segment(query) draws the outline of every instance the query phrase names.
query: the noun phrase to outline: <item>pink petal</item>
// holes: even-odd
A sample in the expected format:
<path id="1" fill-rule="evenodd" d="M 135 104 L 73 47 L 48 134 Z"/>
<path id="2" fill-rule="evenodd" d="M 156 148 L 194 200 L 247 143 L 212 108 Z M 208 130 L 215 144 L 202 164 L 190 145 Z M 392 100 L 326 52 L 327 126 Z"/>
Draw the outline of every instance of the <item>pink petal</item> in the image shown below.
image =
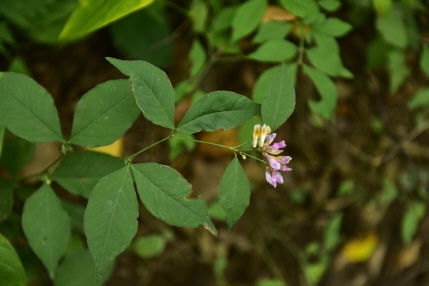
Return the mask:
<path id="1" fill-rule="evenodd" d="M 267 182 L 275 187 L 276 187 L 276 181 L 275 179 L 273 184 L 273 179 L 268 168 L 267 167 L 265 173 Z"/>
<path id="2" fill-rule="evenodd" d="M 284 165 L 290 162 L 292 158 L 289 156 L 284 156 L 280 159 L 280 163 L 283 165 Z"/>
<path id="3" fill-rule="evenodd" d="M 281 166 L 280 169 L 280 171 L 291 171 L 292 169 L 285 166 Z"/>
<path id="4" fill-rule="evenodd" d="M 267 146 L 271 144 L 274 140 L 276 137 L 276 133 L 272 133 L 272 134 L 267 135 L 266 140 L 264 145 Z"/>
<path id="5" fill-rule="evenodd" d="M 279 170 L 281 166 L 280 162 L 279 162 L 272 157 L 266 153 L 264 154 L 266 158 L 267 158 L 269 162 L 271 167 L 276 170 Z"/>
<path id="6" fill-rule="evenodd" d="M 286 146 L 285 142 L 283 139 L 281 142 L 275 143 L 267 148 L 270 149 L 278 150 L 282 148 L 285 148 Z"/>

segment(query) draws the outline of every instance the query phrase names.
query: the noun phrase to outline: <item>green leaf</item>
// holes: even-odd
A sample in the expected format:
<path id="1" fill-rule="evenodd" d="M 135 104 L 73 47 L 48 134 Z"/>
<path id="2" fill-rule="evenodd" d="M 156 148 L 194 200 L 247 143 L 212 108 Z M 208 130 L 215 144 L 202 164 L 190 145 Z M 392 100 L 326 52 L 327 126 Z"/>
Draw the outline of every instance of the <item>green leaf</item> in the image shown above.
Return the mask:
<path id="1" fill-rule="evenodd" d="M 319 70 L 312 68 L 308 66 L 304 66 L 303 70 L 305 74 L 309 76 L 315 85 L 321 97 L 321 101 L 314 101 L 310 100 L 309 105 L 312 110 L 328 120 L 331 120 L 335 111 L 337 103 L 337 91 L 336 87 L 334 83 L 326 74 Z"/>
<path id="2" fill-rule="evenodd" d="M 67 247 L 70 237 L 71 229 L 70 220 L 67 214 L 61 207 L 61 203 L 50 186 L 45 184 L 41 187 L 26 200 L 23 211 L 22 218 L 22 226 L 26 237 L 32 249 L 40 259 L 48 270 L 51 280 L 54 277 L 58 261 L 64 253 Z"/>
<path id="3" fill-rule="evenodd" d="M 0 73 L 0 96 L 1 100 L 0 109 L 0 122 L 13 133 L 31 142 L 63 141 L 59 121 L 58 114 L 51 96 L 47 91 L 32 79 L 22 74 L 10 73 Z"/>
<path id="4" fill-rule="evenodd" d="M 56 276 L 54 282 L 54 286 L 95 286 L 104 284 L 109 278 L 114 267 L 109 267 L 106 271 L 106 273 L 102 280 L 97 284 L 95 277 L 95 267 L 90 253 L 87 249 L 83 249 L 70 254 L 65 256 L 63 262 L 59 265 Z"/>
<path id="5" fill-rule="evenodd" d="M 226 130 L 239 126 L 255 115 L 260 112 L 260 105 L 245 97 L 230 91 L 216 91 L 206 95 L 191 106 L 178 126 L 177 131 L 188 134 L 198 132 L 203 129 L 207 131 L 214 131 L 219 129 Z"/>
<path id="6" fill-rule="evenodd" d="M 88 199 L 91 193 L 91 192 L 98 182 L 102 177 L 119 169 L 124 166 L 123 160 L 106 154 L 90 151 L 82 151 L 78 152 L 73 152 L 68 154 L 60 163 L 53 173 L 51 179 L 57 182 L 67 190 L 76 195 L 80 195 Z"/>
<path id="7" fill-rule="evenodd" d="M 157 256 L 163 252 L 165 248 L 166 243 L 166 239 L 163 237 L 159 235 L 146 235 L 148 236 L 140 237 L 136 238 L 131 247 L 137 255 L 143 258 L 149 258 Z"/>
<path id="8" fill-rule="evenodd" d="M 417 231 L 419 222 L 423 217 L 426 211 L 426 203 L 416 201 L 409 205 L 408 206 L 404 215 L 402 218 L 401 235 L 403 241 L 406 246 L 411 243 L 413 238 Z"/>
<path id="9" fill-rule="evenodd" d="M 352 28 L 352 26 L 348 23 L 341 20 L 337 18 L 327 18 L 325 21 L 315 26 L 314 29 L 318 31 L 322 32 L 335 37 L 339 37 L 343 36 L 349 32 Z"/>
<path id="10" fill-rule="evenodd" d="M 171 129 L 174 129 L 174 121 L 175 99 L 174 90 L 168 78 L 164 72 L 158 68 L 147 62 L 141 61 L 124 61 L 111 58 L 105 58 L 123 73 L 130 77 L 130 81 L 137 104 L 143 112 L 144 116 L 155 124 Z"/>
<path id="11" fill-rule="evenodd" d="M 263 17 L 267 7 L 267 0 L 249 0 L 240 5 L 237 10 L 233 18 L 232 23 L 232 30 L 233 28 L 232 36 L 232 40 L 236 41 L 248 35 L 256 29 Z"/>
<path id="12" fill-rule="evenodd" d="M 256 286 L 281 286 L 285 285 L 284 281 L 277 279 L 261 279 L 260 281 L 259 279 L 255 285 Z"/>
<path id="13" fill-rule="evenodd" d="M 84 215 L 85 210 L 85 206 L 82 205 L 76 202 L 74 202 L 62 200 L 61 203 L 62 207 L 67 213 L 70 219 L 71 224 L 72 228 L 78 229 L 80 232 L 83 227 Z M 72 241 L 73 239 L 73 234 L 71 239 Z M 82 240 L 82 245 L 84 244 Z"/>
<path id="14" fill-rule="evenodd" d="M 384 205 L 388 205 L 394 201 L 397 197 L 398 195 L 398 191 L 396 187 L 395 183 L 390 180 L 386 178 L 384 178 L 383 181 L 383 188 L 382 193 L 379 199 L 380 204 Z"/>
<path id="15" fill-rule="evenodd" d="M 228 6 L 223 8 L 216 14 L 213 22 L 212 27 L 213 32 L 218 32 L 226 29 L 232 25 L 233 18 L 235 13 L 236 13 L 237 7 L 238 6 Z"/>
<path id="16" fill-rule="evenodd" d="M 410 73 L 406 65 L 405 51 L 392 51 L 388 53 L 388 63 L 390 74 L 390 80 L 389 89 L 391 94 L 395 93 L 401 86 L 409 75 Z"/>
<path id="17" fill-rule="evenodd" d="M 135 102 L 131 88 L 127 80 L 111 80 L 98 85 L 85 94 L 79 101 L 76 107 L 71 135 L 68 143 L 89 147 L 96 147 L 109 145 L 115 141 L 124 134 L 126 130 L 130 128 L 140 112 Z"/>
<path id="18" fill-rule="evenodd" d="M 317 2 L 323 9 L 328 11 L 330 12 L 334 12 L 338 10 L 341 6 L 341 1 L 337 0 L 321 0 Z"/>
<path id="19" fill-rule="evenodd" d="M 250 187 L 248 179 L 237 157 L 235 157 L 225 171 L 219 184 L 219 202 L 225 211 L 227 224 L 230 229 L 238 220 L 242 216 L 249 204 L 250 198 Z"/>
<path id="20" fill-rule="evenodd" d="M 173 46 L 173 41 L 168 39 L 172 33 L 170 24 L 167 17 L 167 8 L 164 1 L 156 1 L 146 8 L 131 14 L 124 18 L 110 25 L 109 26 L 109 31 L 112 37 L 113 43 L 128 55 L 127 58 L 130 58 L 147 61 L 156 66 L 164 68 L 168 67 L 172 64 Z M 142 27 L 151 27 L 146 29 L 142 32 Z"/>
<path id="21" fill-rule="evenodd" d="M 212 233 L 216 235 L 216 228 L 212 223 L 208 215 L 207 206 L 203 198 L 193 199 L 187 199 L 186 196 L 191 192 L 191 185 L 175 170 L 170 167 L 154 163 L 144 163 L 142 164 L 136 164 L 132 165 L 132 171 L 137 187 L 140 199 L 147 209 L 156 217 L 173 226 L 192 227 L 196 227 L 203 226 Z"/>
<path id="22" fill-rule="evenodd" d="M 11 286 L 23 286 L 27 285 L 26 275 L 21 262 L 14 248 L 4 236 L 0 233 L 0 255 L 1 259 L 0 264 L 0 285 Z"/>
<path id="23" fill-rule="evenodd" d="M 25 61 L 20 57 L 16 56 L 17 57 L 14 57 L 10 64 L 8 68 L 8 71 L 11 72 L 20 73 L 28 76 L 31 77 L 31 72 Z"/>
<path id="24" fill-rule="evenodd" d="M 265 42 L 253 52 L 246 56 L 249 58 L 258 61 L 275 62 L 283 62 L 292 59 L 296 54 L 298 49 L 297 49 L 296 45 L 288 41 L 281 39 L 271 40 Z"/>
<path id="25" fill-rule="evenodd" d="M 14 193 L 14 184 L 10 181 L 5 180 L 0 178 L 0 222 L 1 222 L 7 219 L 10 214 L 12 210 L 14 199 L 13 197 Z"/>
<path id="26" fill-rule="evenodd" d="M 190 76 L 192 77 L 196 76 L 201 69 L 204 65 L 206 61 L 206 54 L 205 50 L 201 44 L 199 40 L 195 40 L 192 42 L 192 46 L 189 54 L 192 64 L 190 71 Z"/>
<path id="27" fill-rule="evenodd" d="M 408 109 L 427 108 L 429 107 L 429 87 L 423 87 L 417 91 L 413 97 L 407 104 Z"/>
<path id="28" fill-rule="evenodd" d="M 192 20 L 193 26 L 193 30 L 198 33 L 201 33 L 205 31 L 206 23 L 209 10 L 208 9 L 208 5 L 204 2 L 206 1 L 198 0 L 193 0 L 190 8 L 189 15 Z"/>
<path id="29" fill-rule="evenodd" d="M 331 220 L 328 225 L 324 233 L 324 247 L 325 247 L 327 251 L 332 251 L 338 246 L 340 242 L 341 236 L 340 230 L 342 221 L 342 213 L 337 213 Z"/>
<path id="30" fill-rule="evenodd" d="M 259 29 L 253 40 L 254 43 L 262 43 L 269 40 L 283 39 L 290 31 L 292 28 L 293 24 L 288 22 L 270 21 L 268 22 L 263 24 Z"/>
<path id="31" fill-rule="evenodd" d="M 353 78 L 353 74 L 343 66 L 341 59 L 337 51 L 330 50 L 317 46 L 319 47 L 310 48 L 305 51 L 311 63 L 318 69 L 326 73 L 331 76 L 338 76 L 346 78 Z"/>
<path id="32" fill-rule="evenodd" d="M 340 49 L 336 39 L 332 36 L 322 32 L 314 31 L 313 35 L 318 47 L 319 47 L 326 50 L 333 51 L 338 53 Z"/>
<path id="33" fill-rule="evenodd" d="M 35 152 L 35 144 L 16 136 L 11 133 L 6 131 L 3 142 L 3 150 L 2 155 L 0 158 L 0 164 L 6 168 L 12 175 L 17 175 L 21 169 L 23 167 L 33 159 Z"/>
<path id="34" fill-rule="evenodd" d="M 99 281 L 106 269 L 116 256 L 122 252 L 127 248 L 137 231 L 138 204 L 129 167 L 126 166 L 121 169 L 105 176 L 101 179 L 92 192 L 88 202 L 84 217 L 84 227 L 89 249 L 93 258 L 95 265 L 96 280 Z"/>
<path id="35" fill-rule="evenodd" d="M 216 201 L 210 205 L 208 209 L 208 213 L 210 217 L 210 218 L 218 220 L 225 221 L 225 216 L 226 214 L 224 210 L 218 201 Z"/>
<path id="36" fill-rule="evenodd" d="M 289 117 L 292 113 L 295 107 L 295 94 L 294 85 L 289 78 L 285 64 L 282 64 L 281 68 L 272 81 L 267 87 L 264 100 L 261 108 L 262 114 L 262 118 L 265 124 L 269 125 L 273 132 L 285 122 Z"/>
<path id="37" fill-rule="evenodd" d="M 373 0 L 373 5 L 376 11 L 379 16 L 383 16 L 387 14 L 391 9 L 392 4 L 392 0 Z"/>
<path id="38" fill-rule="evenodd" d="M 379 16 L 377 19 L 376 24 L 377 29 L 380 33 L 386 42 L 396 47 L 401 48 L 405 48 L 408 43 L 408 39 L 405 24 L 400 14 L 402 12 L 398 9 L 390 9 L 389 13 L 383 16 Z"/>
<path id="39" fill-rule="evenodd" d="M 4 144 L 4 140 L 6 132 L 6 129 L 4 125 L 0 123 L 0 160 L 2 156 L 2 152 Z"/>
<path id="40" fill-rule="evenodd" d="M 68 20 L 59 37 L 61 39 L 67 39 L 69 40 L 78 38 L 86 35 L 96 30 L 129 14 L 147 6 L 155 0 L 130 0 L 126 1 L 106 0 L 79 0 L 79 6 L 74 11 Z"/>
<path id="41" fill-rule="evenodd" d="M 424 46 L 421 54 L 420 61 L 420 66 L 421 70 L 425 73 L 426 77 L 429 78 L 429 48 L 426 46 Z"/>
<path id="42" fill-rule="evenodd" d="M 58 37 L 68 18 L 78 5 L 78 1 L 74 0 L 41 0 L 37 1 L 25 0 L 20 0 L 18 1 L 0 1 L 0 10 L 7 19 L 21 28 L 29 37 L 38 42 L 53 44 L 58 43 Z"/>
<path id="43" fill-rule="evenodd" d="M 320 13 L 319 7 L 314 0 L 280 0 L 281 5 L 288 11 L 294 15 L 304 18 L 311 16 L 314 16 Z"/>

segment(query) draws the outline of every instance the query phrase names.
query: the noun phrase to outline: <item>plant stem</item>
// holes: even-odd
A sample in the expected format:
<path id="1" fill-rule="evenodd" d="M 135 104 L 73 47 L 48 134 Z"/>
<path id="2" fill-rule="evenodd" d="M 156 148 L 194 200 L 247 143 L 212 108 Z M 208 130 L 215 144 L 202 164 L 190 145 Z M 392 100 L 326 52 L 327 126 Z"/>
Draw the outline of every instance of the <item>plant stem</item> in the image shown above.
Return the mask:
<path id="1" fill-rule="evenodd" d="M 40 172 L 34 174 L 28 175 L 24 177 L 21 178 L 20 181 L 24 181 L 30 178 L 35 177 L 46 174 L 50 168 L 60 161 L 65 155 L 66 154 L 62 154 L 43 170 Z"/>
<path id="2" fill-rule="evenodd" d="M 232 147 L 224 145 L 214 143 L 210 142 L 203 141 L 192 139 L 183 138 L 171 136 L 173 137 L 170 138 L 183 140 L 187 141 L 191 141 L 194 142 L 207 144 L 216 146 L 221 147 L 227 148 L 235 152 L 238 150 L 234 149 L 237 147 Z"/>
<path id="3" fill-rule="evenodd" d="M 130 161 L 136 156 L 149 149 L 158 144 L 171 138 L 172 138 L 173 134 L 172 132 L 170 135 L 154 143 L 147 147 L 132 155 L 124 159 L 127 161 Z"/>

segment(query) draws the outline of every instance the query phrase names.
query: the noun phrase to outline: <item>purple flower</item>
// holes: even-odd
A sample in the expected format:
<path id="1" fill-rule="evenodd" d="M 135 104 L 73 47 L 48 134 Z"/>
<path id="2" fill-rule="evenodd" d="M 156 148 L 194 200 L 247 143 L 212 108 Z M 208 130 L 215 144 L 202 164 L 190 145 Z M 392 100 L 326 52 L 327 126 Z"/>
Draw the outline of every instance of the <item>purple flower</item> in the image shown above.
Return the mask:
<path id="1" fill-rule="evenodd" d="M 276 171 L 275 169 L 271 169 L 267 167 L 265 172 L 266 176 L 266 179 L 268 183 L 275 187 L 277 186 L 277 183 L 283 183 L 284 181 L 284 180 L 281 174 Z"/>
<path id="2" fill-rule="evenodd" d="M 273 144 L 273 142 L 276 137 L 276 133 L 269 134 L 271 131 L 270 127 L 264 124 L 262 127 L 259 124 L 254 126 L 253 139 L 253 143 L 252 141 L 253 148 L 256 148 L 259 142 L 260 150 L 270 165 L 266 169 L 266 178 L 267 182 L 275 187 L 277 186 L 277 183 L 283 183 L 284 181 L 282 175 L 277 171 L 291 171 L 292 169 L 285 166 L 293 159 L 289 156 L 280 156 L 278 155 L 284 151 L 280 149 L 287 147 L 284 140 Z"/>

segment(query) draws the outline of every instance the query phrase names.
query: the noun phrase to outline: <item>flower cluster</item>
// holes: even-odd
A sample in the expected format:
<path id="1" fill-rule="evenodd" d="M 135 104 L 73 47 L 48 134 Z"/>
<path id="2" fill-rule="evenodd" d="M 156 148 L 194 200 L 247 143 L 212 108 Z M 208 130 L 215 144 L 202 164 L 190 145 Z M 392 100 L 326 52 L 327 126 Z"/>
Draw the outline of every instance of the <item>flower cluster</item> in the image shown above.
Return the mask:
<path id="1" fill-rule="evenodd" d="M 289 163 L 292 158 L 289 156 L 280 156 L 278 155 L 284 151 L 279 149 L 286 147 L 285 141 L 284 140 L 280 142 L 270 145 L 274 140 L 276 136 L 276 133 L 271 133 L 270 127 L 264 124 L 262 127 L 259 124 L 254 126 L 252 147 L 255 148 L 259 147 L 262 153 L 269 163 L 269 166 L 266 167 L 266 178 L 267 182 L 275 187 L 277 186 L 277 183 L 283 183 L 284 181 L 282 175 L 277 171 L 291 171 L 292 169 L 287 167 L 286 164 Z"/>

